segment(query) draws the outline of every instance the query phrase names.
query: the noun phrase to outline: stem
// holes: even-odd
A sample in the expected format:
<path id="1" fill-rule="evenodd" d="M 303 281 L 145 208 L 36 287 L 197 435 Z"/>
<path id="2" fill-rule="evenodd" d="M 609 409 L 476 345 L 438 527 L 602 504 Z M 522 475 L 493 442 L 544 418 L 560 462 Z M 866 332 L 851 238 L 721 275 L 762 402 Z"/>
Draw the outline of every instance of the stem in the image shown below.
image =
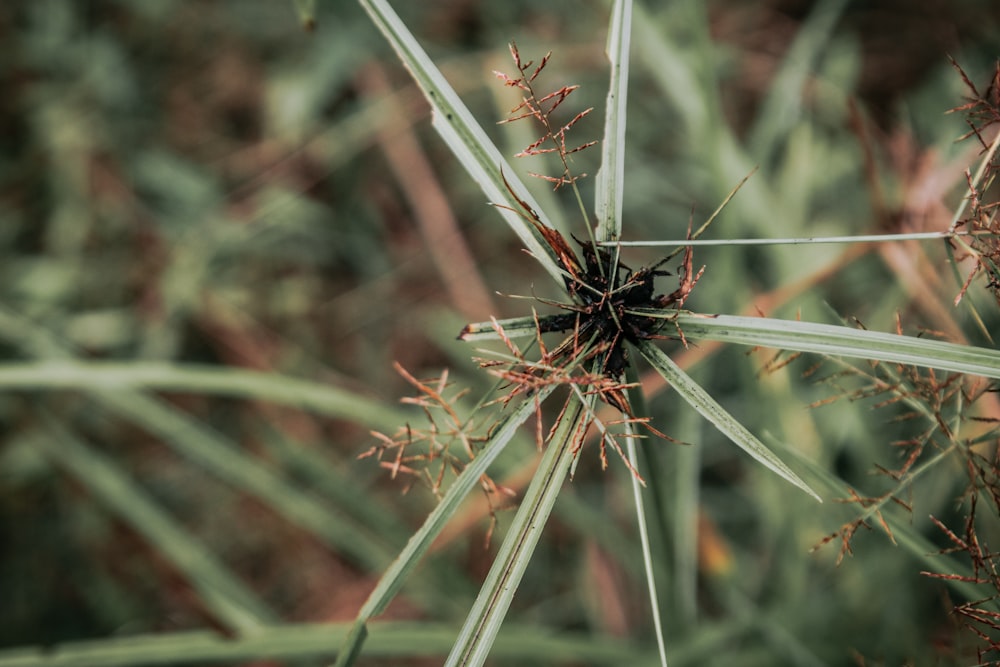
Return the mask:
<path id="1" fill-rule="evenodd" d="M 912 240 L 944 240 L 967 236 L 987 236 L 996 234 L 989 232 L 923 232 L 921 233 L 837 236 L 822 237 L 760 238 L 722 239 L 691 239 L 632 241 L 615 241 L 599 242 L 599 246 L 640 247 L 655 247 L 659 246 L 674 247 L 699 246 L 737 246 L 813 244 L 834 243 L 892 242 Z"/>

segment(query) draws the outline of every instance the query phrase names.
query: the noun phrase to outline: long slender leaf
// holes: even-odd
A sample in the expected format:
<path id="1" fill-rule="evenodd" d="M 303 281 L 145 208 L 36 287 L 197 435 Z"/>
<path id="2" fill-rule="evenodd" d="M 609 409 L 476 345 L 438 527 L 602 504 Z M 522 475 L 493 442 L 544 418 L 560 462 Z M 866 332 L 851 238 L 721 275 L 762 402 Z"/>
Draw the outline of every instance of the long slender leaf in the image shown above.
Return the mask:
<path id="1" fill-rule="evenodd" d="M 343 623 L 302 623 L 264 628 L 252 635 L 229 637 L 212 630 L 181 631 L 163 634 L 118 637 L 93 641 L 82 641 L 42 647 L 0 649 L 0 667 L 135 667 L 146 665 L 256 664 L 265 659 L 285 664 L 304 664 L 333 655 L 350 625 Z M 553 633 L 549 630 L 522 624 L 508 626 L 494 644 L 494 656 L 520 664 L 530 664 L 542 656 L 556 664 L 621 665 L 654 665 L 656 659 L 648 651 L 616 638 L 585 633 Z M 379 664 L 397 664 L 418 657 L 439 657 L 447 651 L 454 638 L 454 626 L 421 622 L 375 622 L 369 648 L 373 657 L 383 659 Z M 706 658 L 714 646 L 741 629 L 731 624 L 710 628 L 703 641 L 689 650 L 688 664 L 697 664 L 699 655 Z"/>
<path id="2" fill-rule="evenodd" d="M 721 406 L 696 382 L 689 376 L 667 355 L 649 340 L 644 340 L 639 343 L 638 348 L 646 359 L 672 386 L 686 401 L 733 442 L 766 467 L 820 501 L 821 497 L 803 481 L 772 452 Z"/>
<path id="3" fill-rule="evenodd" d="M 640 537 L 640 544 L 654 616 L 654 623 L 662 661 L 665 642 L 662 626 L 660 596 L 667 591 L 663 581 L 668 573 L 674 575 L 665 567 L 659 567 L 660 581 L 656 577 L 657 571 L 653 566 L 666 562 L 663 556 L 667 549 L 681 547 L 669 534 L 670 522 L 666 516 L 667 511 L 682 513 L 691 509 L 683 503 L 678 506 L 677 489 L 671 478 L 672 472 L 665 462 L 668 452 L 655 441 L 636 447 L 633 437 L 627 441 L 629 460 L 635 469 L 640 471 L 645 481 L 644 494 L 639 494 L 638 480 L 632 477 L 633 494 L 635 498 Z M 628 401 L 636 415 L 649 415 L 648 403 L 641 387 L 641 381 L 638 369 L 633 363 L 626 370 L 626 382 L 634 386 L 627 390 Z M 679 584 L 672 582 L 672 588 Z"/>
<path id="4" fill-rule="evenodd" d="M 347 518 L 342 512 L 301 491 L 291 482 L 233 445 L 221 434 L 162 401 L 147 395 L 122 391 L 98 390 L 92 394 L 102 406 L 154 433 L 181 455 L 200 465 L 220 479 L 258 498 L 294 524 L 305 529 L 339 552 L 368 567 L 384 567 L 390 559 L 387 545 Z"/>
<path id="5" fill-rule="evenodd" d="M 643 497 L 643 489 L 637 476 L 631 475 L 631 484 L 636 510 L 637 524 L 643 556 L 643 562 L 653 621 L 659 655 L 662 667 L 667 667 L 665 636 L 660 613 L 660 607 L 655 577 L 654 558 L 652 552 Z M 638 469 L 639 462 L 637 457 L 636 440 L 630 424 L 626 424 L 626 450 L 629 461 L 633 468 Z"/>
<path id="6" fill-rule="evenodd" d="M 294 524 L 307 530 L 340 552 L 370 567 L 381 567 L 389 563 L 390 553 L 387 546 L 361 526 L 354 523 L 330 506 L 303 492 L 275 471 L 245 454 L 224 436 L 161 399 L 140 391 L 96 385 L 88 388 L 88 392 L 101 406 L 157 435 L 181 455 L 197 463 L 236 488 L 260 499 Z M 0 338 L 19 345 L 31 354 L 64 362 L 73 361 L 73 352 L 47 329 L 0 307 Z"/>
<path id="7" fill-rule="evenodd" d="M 610 83 L 606 103 L 605 128 L 602 146 L 602 164 L 597 177 L 595 209 L 598 218 L 597 241 L 615 241 L 621 237 L 624 178 L 624 160 L 629 54 L 631 39 L 632 1 L 628 0 L 615 0 L 608 38 L 607 54 L 611 68 Z"/>
<path id="8" fill-rule="evenodd" d="M 509 338 L 514 338 L 537 335 L 537 323 L 533 317 L 517 317 L 495 321 Z M 492 321 L 467 324 L 458 337 L 462 340 L 468 342 L 488 340 L 499 340 L 500 338 Z"/>
<path id="9" fill-rule="evenodd" d="M 475 667 L 483 664 L 487 657 L 549 515 L 574 458 L 574 448 L 584 417 L 584 404 L 572 398 L 574 405 L 567 410 L 542 459 L 474 605 L 446 662 L 447 667 Z"/>
<path id="10" fill-rule="evenodd" d="M 503 450 L 520 426 L 534 413 L 537 404 L 530 400 L 523 403 L 493 430 L 488 442 L 483 449 L 452 483 L 444 497 L 427 518 L 422 526 L 410 539 L 404 549 L 384 573 L 361 609 L 350 632 L 346 637 L 336 664 L 339 667 L 352 664 L 358 655 L 367 635 L 367 624 L 370 619 L 382 612 L 399 591 L 408 575 L 417 564 L 457 509 L 459 504 L 479 481 L 490 465 Z M 550 387 L 539 392 L 538 401 L 543 400 L 551 391 Z"/>
<path id="11" fill-rule="evenodd" d="M 704 157 L 698 168 L 710 168 L 721 198 L 727 184 L 734 183 L 751 171 L 756 163 L 741 145 L 729 125 L 725 122 L 718 90 L 717 67 L 713 61 L 718 49 L 711 48 L 707 12 L 702 1 L 670 4 L 685 15 L 684 32 L 691 37 L 684 42 L 692 47 L 684 48 L 660 31 L 656 15 L 649 14 L 642 3 L 636 6 L 635 39 L 637 60 L 643 64 L 664 103 L 680 118 L 673 134 L 684 142 L 689 151 Z M 753 178 L 740 190 L 741 215 L 756 227 L 762 236 L 770 233 L 775 206 L 775 196 L 763 178 Z"/>
<path id="12" fill-rule="evenodd" d="M 797 321 L 724 315 L 706 316 L 682 313 L 675 320 L 688 338 L 710 340 L 748 345 L 899 363 L 996 378 L 1000 378 L 1000 351 L 921 338 L 869 331 L 840 326 Z"/>
<path id="13" fill-rule="evenodd" d="M 708 315 L 635 309 L 636 314 L 674 319 L 687 338 L 866 359 L 927 367 L 1000 379 L 1000 350 L 901 335 L 863 330 L 842 326 L 790 320 L 726 315 Z M 533 318 L 518 317 L 498 321 L 509 338 L 536 335 L 536 330 Z M 467 341 L 494 340 L 498 338 L 490 322 L 469 324 L 460 336 Z"/>
<path id="14" fill-rule="evenodd" d="M 409 413 L 385 405 L 380 401 L 328 384 L 285 376 L 278 373 L 262 372 L 230 367 L 154 362 L 92 362 L 67 359 L 51 359 L 47 361 L 0 364 L 0 389 L 10 390 L 95 389 L 143 389 L 181 392 L 205 395 L 220 395 L 259 400 L 306 409 L 329 417 L 346 419 L 375 428 L 390 429 L 407 420 Z"/>
<path id="15" fill-rule="evenodd" d="M 421 89 L 434 111 L 434 126 L 469 173 L 484 191 L 491 202 L 498 205 L 500 212 L 515 233 L 558 284 L 562 285 L 562 278 L 554 252 L 543 240 L 539 233 L 521 214 L 522 202 L 527 205 L 544 225 L 552 226 L 529 192 L 477 122 L 453 89 L 388 3 L 383 0 L 358 0 L 390 43 Z"/>

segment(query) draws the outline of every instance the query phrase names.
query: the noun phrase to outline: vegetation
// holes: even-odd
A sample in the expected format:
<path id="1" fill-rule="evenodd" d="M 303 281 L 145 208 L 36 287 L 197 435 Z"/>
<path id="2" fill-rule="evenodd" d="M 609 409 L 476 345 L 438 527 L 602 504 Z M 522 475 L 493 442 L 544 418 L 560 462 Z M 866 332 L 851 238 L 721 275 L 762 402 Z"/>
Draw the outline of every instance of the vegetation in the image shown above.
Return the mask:
<path id="1" fill-rule="evenodd" d="M 880 57 L 878 11 L 822 0 L 799 12 L 681 1 L 660 9 L 586 3 L 407 6 L 402 19 L 382 0 L 356 6 L 259 3 L 35 4 L 0 8 L 4 135 L 0 166 L 0 385 L 4 617 L 0 665 L 335 661 L 339 664 L 575 664 L 993 664 L 1000 660 L 1000 576 L 996 573 L 1000 502 L 996 342 L 1000 276 L 994 185 L 1000 70 L 988 48 L 992 15 L 975 1 L 952 6 L 923 41 L 897 44 L 908 76 Z"/>

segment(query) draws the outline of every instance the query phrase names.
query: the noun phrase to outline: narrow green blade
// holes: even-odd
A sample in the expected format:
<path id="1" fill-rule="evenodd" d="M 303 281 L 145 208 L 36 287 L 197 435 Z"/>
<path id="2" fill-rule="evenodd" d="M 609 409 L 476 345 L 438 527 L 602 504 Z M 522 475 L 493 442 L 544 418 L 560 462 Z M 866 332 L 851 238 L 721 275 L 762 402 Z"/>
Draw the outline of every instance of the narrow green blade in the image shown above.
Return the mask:
<path id="1" fill-rule="evenodd" d="M 538 328 L 534 317 L 518 317 L 498 320 L 495 323 L 500 326 L 507 337 L 514 338 L 533 336 L 537 335 Z M 500 338 L 493 321 L 468 324 L 459 335 L 459 339 L 468 342 L 488 340 L 499 340 Z"/>
<path id="2" fill-rule="evenodd" d="M 631 483 L 636 512 L 637 526 L 639 532 L 641 549 L 643 556 L 643 563 L 649 597 L 654 630 L 656 637 L 661 667 L 667 667 L 665 635 L 660 614 L 660 606 L 655 577 L 654 557 L 652 552 L 649 532 L 646 520 L 646 512 L 643 496 L 643 489 L 638 478 L 632 474 Z M 633 468 L 638 469 L 639 464 L 633 428 L 631 424 L 626 424 L 627 437 L 626 442 L 628 459 Z"/>
<path id="3" fill-rule="evenodd" d="M 399 591 L 408 575 L 417 564 L 464 499 L 515 434 L 516 430 L 535 412 L 536 405 L 535 401 L 529 400 L 523 403 L 499 425 L 493 429 L 490 439 L 478 456 L 467 466 L 451 485 L 442 500 L 427 518 L 419 530 L 412 536 L 404 549 L 384 573 L 361 609 L 351 630 L 347 636 L 338 656 L 337 667 L 345 667 L 353 663 L 359 653 L 367 635 L 367 624 L 370 619 L 382 612 Z M 551 388 L 545 388 L 538 396 L 540 402 L 551 392 Z"/>
<path id="4" fill-rule="evenodd" d="M 508 609 L 573 460 L 575 439 L 584 419 L 585 409 L 583 403 L 571 397 L 575 405 L 566 411 L 559 426 L 542 459 L 476 601 L 445 664 L 449 667 L 478 667 L 485 662 Z"/>
<path id="5" fill-rule="evenodd" d="M 238 665 L 267 663 L 291 665 L 317 665 L 335 652 L 349 626 L 344 623 L 323 622 L 267 626 L 252 634 L 233 637 L 224 635 L 214 628 L 139 635 L 117 634 L 112 638 L 68 642 L 53 645 L 0 649 L 0 667 L 126 667 L 178 665 L 204 666 L 221 664 Z M 619 667 L 623 665 L 650 665 L 653 658 L 644 648 L 626 640 L 594 632 L 570 631 L 555 632 L 535 625 L 519 624 L 506 627 L 493 648 L 495 657 L 504 664 L 538 664 L 540 655 L 549 664 Z M 454 637 L 454 626 L 421 620 L 417 621 L 375 623 L 369 648 L 372 659 L 367 664 L 388 665 L 411 664 L 416 660 L 431 665 L 449 650 Z M 708 629 L 715 641 L 723 641 L 734 636 L 729 624 L 720 638 L 718 630 Z"/>
<path id="6" fill-rule="evenodd" d="M 337 509 L 304 492 L 279 472 L 250 456 L 227 437 L 155 395 L 112 383 L 108 385 L 94 384 L 86 387 L 87 393 L 102 407 L 158 436 L 182 456 L 196 463 L 235 488 L 259 499 L 294 524 L 304 528 L 341 553 L 369 567 L 381 568 L 390 560 L 390 552 L 380 537 L 372 535 L 366 527 L 352 521 Z M 14 342 L 31 355 L 48 358 L 57 366 L 74 363 L 73 352 L 48 329 L 0 307 L 0 339 Z"/>
<path id="7" fill-rule="evenodd" d="M 380 401 L 330 384 L 273 373 L 230 367 L 160 362 L 98 362 L 67 359 L 48 359 L 44 361 L 0 364 L 0 389 L 28 391 L 60 389 L 74 389 L 89 391 L 99 388 L 136 390 L 140 389 L 208 395 L 218 395 L 259 400 L 296 407 L 334 418 L 346 419 L 377 429 L 392 429 L 411 416 L 406 411 L 385 405 Z"/>
<path id="8" fill-rule="evenodd" d="M 815 4 L 809 16 L 801 25 L 792 43 L 786 52 L 780 68 L 758 113 L 749 135 L 751 152 L 756 155 L 769 155 L 779 142 L 791 135 L 791 129 L 799 119 L 803 105 L 804 89 L 810 76 L 814 76 L 816 64 L 828 48 L 833 31 L 847 4 L 847 0 L 824 0 Z"/>
<path id="9" fill-rule="evenodd" d="M 563 284 L 555 254 L 544 241 L 539 233 L 522 215 L 524 205 L 529 208 L 543 225 L 552 226 L 534 199 L 447 81 L 391 7 L 383 0 L 359 0 L 409 71 L 429 102 L 434 112 L 434 126 L 469 173 L 484 191 L 491 202 L 497 205 L 504 218 L 528 249 L 559 284 Z"/>
<path id="10" fill-rule="evenodd" d="M 649 340 L 639 342 L 638 347 L 645 358 L 671 385 L 686 401 L 733 442 L 766 467 L 820 501 L 821 497 L 793 472 L 771 451 L 720 405 L 696 382 L 689 376 L 667 355 Z"/>
<path id="11" fill-rule="evenodd" d="M 623 200 L 625 135 L 632 10 L 632 0 L 615 0 L 608 39 L 607 53 L 611 69 L 610 84 L 606 102 L 605 130 L 602 145 L 602 165 L 597 177 L 595 209 L 598 219 L 598 225 L 596 237 L 598 241 L 617 241 L 621 236 Z M 616 257 L 619 250 L 614 249 Z"/>
<path id="12" fill-rule="evenodd" d="M 950 343 L 942 341 L 863 330 L 848 327 L 787 320 L 724 315 L 705 316 L 681 312 L 675 321 L 689 339 L 699 339 L 816 353 L 834 356 L 851 357 L 919 366 L 1000 379 L 1000 350 Z"/>

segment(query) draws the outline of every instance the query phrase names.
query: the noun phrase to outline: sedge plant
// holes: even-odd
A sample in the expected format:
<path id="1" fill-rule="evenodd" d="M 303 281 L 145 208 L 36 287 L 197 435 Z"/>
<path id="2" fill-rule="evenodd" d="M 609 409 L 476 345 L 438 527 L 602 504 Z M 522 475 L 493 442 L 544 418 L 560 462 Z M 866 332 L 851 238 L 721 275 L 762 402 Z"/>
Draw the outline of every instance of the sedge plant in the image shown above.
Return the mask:
<path id="1" fill-rule="evenodd" d="M 0 240 L 14 259 L 5 262 L 0 324 L 5 509 L 32 506 L 41 531 L 55 531 L 60 547 L 43 558 L 22 543 L 11 558 L 60 565 L 56 582 L 106 621 L 101 638 L 69 643 L 20 637 L 0 652 L 0 667 L 329 660 L 357 664 L 447 655 L 450 665 L 510 660 L 520 664 L 818 664 L 897 664 L 917 644 L 911 579 L 929 583 L 978 645 L 963 664 L 995 660 L 998 641 L 996 383 L 1000 367 L 992 336 L 998 279 L 994 195 L 998 88 L 961 73 L 968 96 L 953 113 L 968 115 L 973 158 L 950 222 L 913 233 L 876 204 L 879 235 L 816 238 L 823 225 L 805 202 L 844 173 L 880 173 L 839 139 L 836 152 L 802 115 L 801 99 L 830 91 L 808 80 L 813 67 L 839 67 L 853 55 L 831 37 L 847 2 L 820 0 L 802 23 L 743 141 L 724 119 L 715 76 L 723 64 L 701 2 L 661 3 L 656 20 L 639 4 L 614 2 L 607 52 L 611 75 L 600 142 L 584 129 L 601 114 L 580 110 L 572 86 L 549 86 L 550 59 L 517 48 L 493 90 L 516 96 L 510 129 L 533 132 L 521 151 L 545 182 L 534 196 L 386 1 L 361 2 L 401 57 L 434 112 L 434 126 L 492 204 L 489 215 L 528 252 L 516 270 L 541 267 L 549 297 L 510 300 L 521 316 L 495 319 L 486 307 L 439 335 L 450 340 L 464 323 L 460 355 L 484 391 L 466 402 L 461 373 L 397 370 L 417 395 L 399 409 L 343 380 L 282 327 L 284 316 L 329 299 L 329 282 L 274 280 L 334 251 L 369 271 L 380 266 L 378 223 L 359 215 L 359 246 L 327 240 L 349 226 L 304 193 L 312 167 L 285 193 L 284 169 L 271 164 L 237 192 L 222 190 L 188 161 L 135 142 L 128 123 L 96 123 L 95 100 L 131 110 L 130 53 L 92 26 L 108 9 L 89 8 L 74 32 L 74 3 L 49 3 L 22 16 L 39 30 L 27 61 L 3 65 L 10 88 L 51 104 L 24 125 L 44 137 L 56 215 Z M 822 242 L 846 244 L 848 258 L 869 250 L 904 268 L 928 246 L 950 252 L 955 298 L 980 347 L 970 344 L 957 326 L 915 330 L 904 312 L 896 327 L 860 319 L 778 318 L 780 298 L 747 299 L 736 265 L 764 244 L 793 244 L 807 256 Z M 367 31 L 317 22 L 315 0 L 295 0 L 294 6 L 322 58 L 314 78 L 277 74 L 275 113 L 288 121 L 313 104 L 318 140 L 302 148 L 296 122 L 267 131 L 291 155 L 289 173 L 318 153 L 326 170 L 352 162 L 391 106 L 409 108 L 405 94 L 359 108 L 330 123 L 330 82 L 377 78 L 355 70 L 370 46 Z M 646 588 L 634 628 L 578 632 L 543 603 L 525 615 L 531 577 L 566 524 L 609 553 L 588 574 L 627 567 Z M 441 549 L 478 487 L 496 518 L 498 554 L 487 576 L 469 577 L 453 552 Z M 670 139 L 689 141 L 690 154 L 662 175 L 625 150 L 626 118 L 642 120 L 652 100 L 674 126 Z M 779 436 L 690 362 L 711 351 L 723 354 L 734 381 L 751 353 L 766 355 L 760 372 L 737 390 L 789 422 Z M 593 462 L 609 468 L 595 488 L 634 499 L 635 537 L 580 500 Z M 366 372 L 391 374 L 377 317 L 400 302 L 370 298 L 361 321 L 333 318 L 367 337 Z M 397 479 L 426 481 L 437 502 L 428 515 L 409 495 L 402 511 L 377 492 L 372 458 Z M 231 51 L 195 51 L 220 67 L 226 128 L 248 130 L 233 80 Z M 167 5 L 115 10 L 116 26 L 153 25 L 138 36 L 170 34 Z M 356 619 L 320 623 L 288 621 L 303 589 L 261 580 L 266 570 L 295 574 L 321 612 L 296 606 L 297 618 Z M 27 587 L 5 593 L 7 641 L 24 627 L 17 617 Z M 689 215 L 691 182 L 710 181 L 709 219 Z M 571 624 L 583 615 L 577 600 L 608 593 L 607 581 L 593 575 L 574 592 Z M 514 458 L 530 476 L 512 514 L 506 465 Z M 792 369 L 828 395 L 807 405 L 786 383 Z M 313 349 L 352 348 L 322 319 Z M 137 201 L 139 235 L 122 234 L 123 193 Z M 213 127 L 174 132 L 202 150 L 217 145 Z M 393 599 L 436 619 L 467 619 L 463 625 L 393 616 Z M 726 458 L 748 482 L 704 483 Z M 188 346 L 200 330 L 221 358 L 208 363 Z M 47 53 L 54 72 L 81 86 L 70 94 L 41 75 Z M 862 638 L 878 634 L 895 639 L 881 663 Z M 359 612 L 352 594 L 369 583 L 358 572 L 382 575 Z M 629 213 L 638 195 L 655 201 L 655 216 Z M 351 435 L 377 432 L 360 462 Z M 196 11 L 196 24 L 232 21 L 231 15 Z M 205 111 L 176 83 L 180 110 Z M 758 543 L 726 547 L 726 536 L 744 530 Z M 901 269 L 905 287 L 924 297 L 931 290 Z M 90 58 L 64 57 L 72 45 L 94 58 L 94 68 L 72 69 Z M 749 225 L 747 234 L 717 232 L 736 217 Z M 575 165 L 599 155 L 601 169 L 587 177 Z M 241 4 L 243 25 L 272 28 Z M 629 79 L 659 93 L 627 98 Z M 125 235 L 134 244 L 117 258 L 105 254 Z M 281 558 L 260 558 L 265 539 L 279 544 Z M 816 577 L 830 551 L 842 569 Z M 136 153 L 115 151 L 108 139 L 124 136 Z M 872 600 L 874 590 L 902 603 L 888 609 Z M 864 425 L 842 434 L 843 414 Z M 471 554 L 480 566 L 489 552 L 477 543 Z M 840 212 L 861 199 L 837 197 Z M 563 212 L 550 188 L 570 201 Z M 39 160 L 16 160 L 42 172 Z"/>
<path id="2" fill-rule="evenodd" d="M 519 155 L 557 157 L 561 172 L 540 176 L 558 188 L 569 188 L 581 214 L 580 236 L 556 228 L 489 139 L 389 5 L 382 0 L 360 2 L 390 43 L 432 106 L 435 128 L 525 246 L 567 296 L 564 303 L 546 303 L 562 312 L 469 324 L 459 337 L 467 341 L 501 340 L 505 351 L 480 364 L 502 380 L 506 392 L 500 401 L 508 413 L 490 435 L 468 450 L 471 460 L 366 602 L 336 664 L 349 665 L 361 652 L 368 622 L 382 611 L 459 500 L 484 475 L 491 460 L 509 440 L 510 432 L 556 396 L 563 401 L 553 425 L 538 441 L 545 453 L 446 663 L 450 665 L 481 665 L 486 660 L 551 509 L 590 432 L 594 432 L 603 463 L 609 448 L 620 454 L 638 487 L 644 482 L 635 455 L 635 437 L 644 427 L 655 437 L 661 436 L 638 409 L 638 384 L 624 380 L 640 358 L 662 376 L 679 397 L 762 465 L 820 501 L 820 494 L 719 404 L 663 350 L 661 340 L 714 341 L 866 360 L 874 364 L 931 369 L 910 377 L 910 384 L 922 384 L 930 394 L 940 390 L 935 373 L 972 375 L 994 380 L 1000 377 L 1000 354 L 996 350 L 843 326 L 776 319 L 690 312 L 683 309 L 703 270 L 693 268 L 693 248 L 707 224 L 682 239 L 654 243 L 679 249 L 653 265 L 633 270 L 621 263 L 623 240 L 622 197 L 625 174 L 624 140 L 633 7 L 627 0 L 613 3 L 607 50 L 611 73 L 594 207 L 584 204 L 572 166 L 573 155 L 594 145 L 567 141 L 567 135 L 590 110 L 571 115 L 569 121 L 556 124 L 551 113 L 568 99 L 574 88 L 566 86 L 546 95 L 535 90 L 549 55 L 534 63 L 510 45 L 516 72 L 498 76 L 523 97 L 508 120 L 536 120 L 542 135 Z M 886 499 L 859 498 L 852 496 L 868 513 L 839 532 L 847 546 L 852 533 L 880 508 Z M 668 273 L 663 266 L 680 251 L 677 289 L 658 296 L 655 281 Z M 654 594 L 652 604 L 662 664 L 666 664 L 665 643 Z M 397 470 L 407 442 L 388 440 L 397 462 L 386 465 Z M 907 485 L 918 471 L 906 464 L 894 474 Z M 932 235 L 954 242 L 963 234 L 957 227 Z M 608 404 L 618 416 L 610 420 L 600 415 L 598 403 Z M 562 332 L 564 336 L 555 346 L 545 343 L 546 333 Z M 988 380 L 966 396 L 971 400 L 993 385 Z M 524 338 L 537 352 L 524 352 L 515 342 Z M 640 526 L 644 526 L 640 492 L 636 493 Z M 783 242 L 844 241 L 840 239 L 792 239 Z M 903 401 L 915 395 L 894 386 Z M 652 557 L 644 534 L 646 565 Z M 983 173 L 969 183 L 975 193 Z M 886 240 L 866 236 L 855 241 Z"/>

